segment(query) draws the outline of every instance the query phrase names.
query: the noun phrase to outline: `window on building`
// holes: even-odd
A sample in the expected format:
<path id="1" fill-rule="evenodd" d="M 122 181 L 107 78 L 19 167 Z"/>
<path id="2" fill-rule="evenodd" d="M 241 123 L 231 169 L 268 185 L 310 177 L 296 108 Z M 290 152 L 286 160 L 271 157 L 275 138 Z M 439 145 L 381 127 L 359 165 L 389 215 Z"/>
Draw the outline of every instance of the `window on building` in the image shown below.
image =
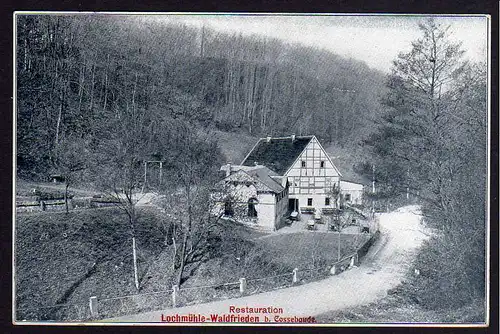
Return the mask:
<path id="1" fill-rule="evenodd" d="M 304 167 L 302 168 L 306 167 L 306 162 L 305 161 L 301 161 L 301 167 Z"/>
<path id="2" fill-rule="evenodd" d="M 308 206 L 312 206 L 313 202 L 313 199 L 312 198 L 308 198 L 307 200 L 307 204 Z"/>
<path id="3" fill-rule="evenodd" d="M 346 202 L 350 202 L 351 200 L 351 194 L 345 194 L 345 200 Z"/>
<path id="4" fill-rule="evenodd" d="M 248 217 L 257 217 L 257 212 L 255 207 L 258 202 L 255 198 L 250 198 L 248 202 Z"/>
<path id="5" fill-rule="evenodd" d="M 224 215 L 227 216 L 233 216 L 234 214 L 233 206 L 232 205 L 232 201 L 228 199 L 228 200 L 225 201 L 224 206 Z"/>
<path id="6" fill-rule="evenodd" d="M 325 199 L 325 205 L 328 206 L 330 205 L 330 199 L 331 198 L 327 197 Z"/>
<path id="7" fill-rule="evenodd" d="M 323 168 L 324 168 L 325 164 L 325 161 L 321 161 L 320 163 L 320 167 Z"/>

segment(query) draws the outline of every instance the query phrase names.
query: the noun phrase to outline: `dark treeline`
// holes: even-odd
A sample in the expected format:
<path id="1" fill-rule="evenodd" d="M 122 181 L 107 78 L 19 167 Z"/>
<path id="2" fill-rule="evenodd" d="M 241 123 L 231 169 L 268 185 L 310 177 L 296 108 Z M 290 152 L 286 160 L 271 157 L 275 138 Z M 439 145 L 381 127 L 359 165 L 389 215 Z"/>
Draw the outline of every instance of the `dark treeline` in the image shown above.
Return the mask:
<path id="1" fill-rule="evenodd" d="M 454 42 L 450 37 L 450 29 L 430 19 L 419 25 L 423 37 L 413 42 L 409 52 L 399 54 L 393 63 L 393 68 L 387 82 L 388 92 L 382 101 L 385 110 L 377 121 L 377 128 L 365 142 L 365 148 L 371 148 L 373 161 L 360 168 L 368 175 L 375 175 L 380 191 L 374 196 L 392 198 L 400 196 L 407 203 L 406 195 L 421 205 L 425 223 L 437 230 L 421 250 L 414 265 L 420 272 L 420 276 L 412 282 L 413 286 L 408 291 L 417 302 L 428 308 L 441 309 L 457 308 L 472 304 L 476 305 L 474 312 L 464 317 L 470 321 L 484 321 L 485 279 L 485 263 L 487 172 L 487 74 L 485 63 L 472 63 L 466 59 L 461 43 Z M 375 173 L 371 167 L 375 163 Z"/>
<path id="2" fill-rule="evenodd" d="M 18 171 L 27 176 L 46 175 L 49 170 L 58 168 L 58 153 L 66 140 L 78 138 L 86 145 L 110 136 L 106 129 L 113 120 L 128 112 L 147 114 L 149 130 L 152 136 L 159 136 L 159 120 L 172 124 L 187 123 L 194 127 L 244 132 L 254 135 L 315 134 L 324 142 L 348 146 L 366 133 L 370 120 L 380 109 L 378 101 L 384 88 L 382 74 L 369 68 L 362 62 L 344 59 L 324 50 L 289 45 L 262 37 L 223 34 L 206 28 L 196 28 L 178 24 L 165 24 L 159 17 L 99 15 L 65 16 L 57 15 L 33 16 L 17 16 L 17 91 Z"/>

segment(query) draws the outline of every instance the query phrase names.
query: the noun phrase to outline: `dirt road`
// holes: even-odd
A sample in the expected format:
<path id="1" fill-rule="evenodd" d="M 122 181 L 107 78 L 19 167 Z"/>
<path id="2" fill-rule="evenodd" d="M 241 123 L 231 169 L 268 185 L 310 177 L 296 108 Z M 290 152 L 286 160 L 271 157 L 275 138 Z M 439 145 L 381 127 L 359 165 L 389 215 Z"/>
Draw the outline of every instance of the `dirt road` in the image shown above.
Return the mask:
<path id="1" fill-rule="evenodd" d="M 230 306 L 243 307 L 270 307 L 282 308 L 283 312 L 279 317 L 305 317 L 314 316 L 329 311 L 370 303 L 386 295 L 387 291 L 396 286 L 400 282 L 412 259 L 415 251 L 428 236 L 428 231 L 422 226 L 418 206 L 409 206 L 390 213 L 380 214 L 379 219 L 381 236 L 368 253 L 359 267 L 355 267 L 339 275 L 315 282 L 295 287 L 238 298 L 178 308 L 126 316 L 105 320 L 111 322 L 161 322 L 162 316 L 198 314 L 209 318 L 211 314 L 230 314 Z M 263 313 L 250 315 L 260 317 L 260 321 L 265 321 Z M 273 323 L 275 314 L 268 315 Z"/>

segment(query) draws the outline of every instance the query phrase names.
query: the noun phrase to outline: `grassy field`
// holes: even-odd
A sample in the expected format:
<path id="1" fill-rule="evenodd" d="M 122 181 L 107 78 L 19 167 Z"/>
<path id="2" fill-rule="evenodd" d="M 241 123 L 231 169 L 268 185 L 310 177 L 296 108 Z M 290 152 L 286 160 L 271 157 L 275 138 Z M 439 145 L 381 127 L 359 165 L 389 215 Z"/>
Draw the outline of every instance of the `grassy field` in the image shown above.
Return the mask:
<path id="1" fill-rule="evenodd" d="M 339 237 L 337 233 L 321 233 L 308 232 L 304 233 L 283 234 L 261 239 L 257 242 L 262 248 L 267 250 L 267 254 L 272 258 L 279 258 L 281 263 L 291 268 L 296 267 L 299 269 L 306 269 L 319 266 L 325 266 L 336 261 L 338 256 L 338 241 Z M 349 254 L 353 252 L 369 239 L 369 236 L 362 234 L 340 234 L 340 252 L 341 256 Z"/>
<path id="2" fill-rule="evenodd" d="M 19 320 L 85 320 L 88 316 L 89 296 L 98 296 L 99 300 L 138 293 L 134 287 L 130 237 L 126 214 L 115 208 L 103 208 L 61 213 L 50 212 L 23 214 L 18 214 L 16 221 L 15 265 L 16 273 L 16 298 Z M 190 276 L 181 287 L 180 303 L 184 305 L 238 296 L 238 285 L 220 287 L 222 283 L 237 282 L 241 276 L 249 280 L 249 292 L 256 293 L 290 285 L 291 275 L 256 281 L 252 279 L 290 273 L 294 268 L 305 269 L 315 266 L 323 269 L 303 276 L 303 283 L 328 275 L 328 264 L 334 262 L 337 256 L 337 235 L 324 233 L 300 233 L 269 236 L 265 233 L 253 230 L 241 225 L 223 221 L 217 227 L 218 245 L 207 262 L 188 265 L 186 273 Z M 166 220 L 152 208 L 142 208 L 140 212 L 138 223 L 138 255 L 142 294 L 170 289 L 174 283 L 172 270 L 172 246 L 164 245 L 165 231 L 161 223 Z M 101 302 L 101 317 L 108 317 L 160 309 L 170 307 L 170 293 L 162 293 Z M 345 254 L 354 250 L 363 240 L 352 235 L 343 235 L 341 251 Z M 76 306 L 40 310 L 35 308 L 57 304 L 76 304 Z M 199 289 L 187 289 L 207 285 L 216 285 L 214 287 Z"/>

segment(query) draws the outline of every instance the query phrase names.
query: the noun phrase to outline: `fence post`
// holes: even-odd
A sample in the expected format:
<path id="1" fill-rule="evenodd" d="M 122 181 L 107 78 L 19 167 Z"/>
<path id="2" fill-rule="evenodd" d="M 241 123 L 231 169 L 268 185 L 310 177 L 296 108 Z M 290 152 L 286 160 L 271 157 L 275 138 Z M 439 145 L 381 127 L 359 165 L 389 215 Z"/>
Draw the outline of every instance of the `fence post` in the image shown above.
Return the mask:
<path id="1" fill-rule="evenodd" d="M 330 273 L 331 275 L 335 275 L 336 273 L 336 265 L 335 265 L 331 268 Z"/>
<path id="2" fill-rule="evenodd" d="M 349 264 L 349 268 L 352 268 L 354 266 L 355 260 L 355 256 L 352 256 Z"/>
<path id="3" fill-rule="evenodd" d="M 293 274 L 292 283 L 294 283 L 294 284 L 298 282 L 298 268 L 294 268 L 293 270 Z"/>
<path id="4" fill-rule="evenodd" d="M 240 293 L 243 294 L 245 293 L 246 289 L 246 278 L 240 278 Z"/>
<path id="5" fill-rule="evenodd" d="M 92 317 L 97 317 L 98 315 L 98 301 L 96 296 L 92 296 L 89 301 L 90 311 Z"/>
<path id="6" fill-rule="evenodd" d="M 179 288 L 178 285 L 174 285 L 172 289 L 172 301 L 173 307 L 177 307 L 177 300 Z"/>

